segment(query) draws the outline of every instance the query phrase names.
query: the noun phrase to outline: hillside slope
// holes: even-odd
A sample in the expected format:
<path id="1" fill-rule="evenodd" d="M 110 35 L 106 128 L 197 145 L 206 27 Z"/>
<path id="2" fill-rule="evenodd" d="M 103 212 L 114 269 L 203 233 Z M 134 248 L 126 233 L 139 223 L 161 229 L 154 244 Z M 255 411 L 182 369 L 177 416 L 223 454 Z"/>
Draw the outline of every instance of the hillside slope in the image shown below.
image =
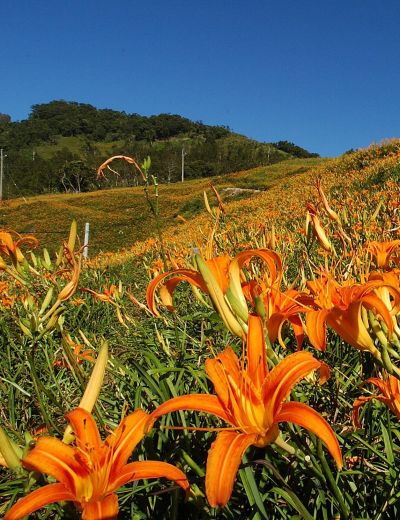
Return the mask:
<path id="1" fill-rule="evenodd" d="M 400 181 L 400 140 L 394 140 L 330 160 L 314 159 L 298 159 L 213 178 L 213 183 L 221 196 L 231 223 L 236 223 L 243 227 L 255 225 L 270 228 L 273 222 L 278 230 L 305 214 L 305 203 L 316 198 L 315 180 L 320 177 L 326 193 L 330 193 L 330 200 L 335 204 L 335 193 L 342 195 L 348 193 L 350 198 L 355 191 L 374 185 L 380 186 L 387 180 Z M 120 252 L 108 261 L 122 262 L 153 247 L 156 227 L 154 219 L 150 213 L 141 187 L 106 190 L 91 193 L 71 195 L 51 195 L 4 201 L 0 210 L 0 226 L 14 229 L 19 232 L 35 232 L 42 244 L 52 249 L 60 243 L 61 237 L 66 236 L 72 217 L 78 220 L 80 238 L 83 239 L 84 222 L 90 222 L 90 257 L 106 252 L 104 259 L 107 264 L 107 253 L 124 248 L 125 254 Z M 215 206 L 208 179 L 159 185 L 159 200 L 161 224 L 166 241 L 171 245 L 196 245 L 206 236 L 212 223 L 203 203 L 203 191 L 207 190 Z"/>
<path id="2" fill-rule="evenodd" d="M 90 256 L 105 252 L 131 247 L 135 242 L 144 240 L 155 234 L 155 223 L 145 199 L 142 187 L 133 187 L 102 190 L 83 194 L 64 194 L 44 195 L 3 201 L 0 210 L 0 226 L 6 228 L 15 230 L 20 233 L 35 232 L 42 245 L 52 249 L 58 246 L 62 237 L 66 236 L 72 218 L 77 220 L 82 241 L 85 222 L 90 223 Z M 254 206 L 263 192 L 292 182 L 323 161 L 319 159 L 295 159 L 276 164 L 213 178 L 213 183 L 230 206 L 238 201 L 240 207 Z M 170 184 L 160 184 L 159 189 L 159 198 L 160 212 L 164 233 L 172 236 L 191 228 L 204 211 L 203 191 L 209 188 L 210 179 L 202 179 Z M 236 192 L 231 188 L 240 188 Z"/>

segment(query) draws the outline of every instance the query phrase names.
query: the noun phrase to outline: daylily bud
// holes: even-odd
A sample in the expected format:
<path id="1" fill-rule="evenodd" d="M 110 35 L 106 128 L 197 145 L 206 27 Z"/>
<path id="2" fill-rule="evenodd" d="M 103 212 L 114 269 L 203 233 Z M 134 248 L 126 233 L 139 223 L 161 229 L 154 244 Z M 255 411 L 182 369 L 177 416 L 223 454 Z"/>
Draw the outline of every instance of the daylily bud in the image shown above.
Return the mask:
<path id="1" fill-rule="evenodd" d="M 33 336 L 31 330 L 20 320 L 19 319 L 18 324 L 24 334 L 30 338 L 34 337 Z"/>
<path id="2" fill-rule="evenodd" d="M 91 412 L 95 404 L 101 389 L 103 382 L 108 359 L 108 346 L 107 342 L 104 342 L 101 347 L 97 359 L 87 386 L 83 396 L 78 406 L 89 412 Z M 63 441 L 68 444 L 74 440 L 74 436 L 72 432 L 72 428 L 68 426 L 65 431 Z"/>
<path id="3" fill-rule="evenodd" d="M 309 212 L 307 211 L 306 215 L 305 226 L 305 235 L 308 239 L 309 230 L 311 222 L 311 216 Z"/>
<path id="4" fill-rule="evenodd" d="M 45 247 L 43 250 L 43 264 L 46 269 L 49 270 L 52 268 L 52 264 L 50 256 L 47 249 Z"/>
<path id="5" fill-rule="evenodd" d="M 50 304 L 52 299 L 54 290 L 52 286 L 51 286 L 48 291 L 44 299 L 41 307 L 39 313 L 41 316 Z"/>
<path id="6" fill-rule="evenodd" d="M 204 204 L 207 211 L 211 216 L 213 214 L 210 206 L 209 203 L 206 191 L 204 191 L 203 194 L 204 200 Z"/>
<path id="7" fill-rule="evenodd" d="M 313 221 L 315 233 L 320 244 L 327 252 L 331 252 L 332 251 L 332 247 L 331 243 L 328 239 L 324 230 L 318 218 L 319 217 L 314 216 Z"/>
<path id="8" fill-rule="evenodd" d="M 269 245 L 270 249 L 275 250 L 276 248 L 276 239 L 275 226 L 276 225 L 272 224 L 271 231 L 270 239 L 270 243 Z"/>
<path id="9" fill-rule="evenodd" d="M 242 290 L 241 281 L 241 272 L 240 267 L 238 262 L 235 258 L 231 263 L 229 269 L 229 291 L 234 298 L 239 316 L 241 317 L 241 319 L 247 323 L 248 317 L 248 309 L 245 297 Z M 231 304 L 231 297 L 227 294 L 228 299 Z"/>
<path id="10" fill-rule="evenodd" d="M 63 289 L 60 292 L 58 296 L 58 301 L 62 302 L 70 298 L 74 293 L 76 289 L 76 284 L 72 281 L 68 283 L 67 283 Z"/>
<path id="11" fill-rule="evenodd" d="M 217 311 L 230 331 L 234 334 L 242 338 L 246 338 L 246 334 L 225 300 L 224 295 L 220 287 L 216 281 L 210 269 L 200 255 L 196 255 L 195 258 L 198 269 L 202 276 L 207 287 L 211 299 Z"/>
<path id="12" fill-rule="evenodd" d="M 71 281 L 65 285 L 65 286 L 60 292 L 57 298 L 58 301 L 61 302 L 68 300 L 76 291 L 79 279 L 81 266 L 81 258 L 79 257 L 77 262 L 75 263 L 72 275 Z"/>
<path id="13" fill-rule="evenodd" d="M 44 330 L 47 332 L 53 329 L 57 324 L 61 316 L 59 314 L 63 312 L 63 308 L 60 308 L 59 306 L 59 308 L 55 310 L 48 321 Z"/>
<path id="14" fill-rule="evenodd" d="M 375 210 L 370 219 L 371 221 L 376 220 L 377 217 L 382 206 L 383 206 L 383 202 L 381 199 L 378 204 Z"/>
<path id="15" fill-rule="evenodd" d="M 222 199 L 218 192 L 212 183 L 210 183 L 210 186 L 214 193 L 217 199 L 219 208 L 221 212 L 225 214 L 226 212 Z"/>
<path id="16" fill-rule="evenodd" d="M 306 232 L 308 232 L 308 226 L 311 218 L 311 221 L 314 231 L 316 237 L 321 246 L 327 251 L 330 252 L 332 251 L 332 246 L 326 235 L 326 234 L 322 226 L 316 213 L 316 208 L 312 205 L 308 203 L 307 208 L 308 210 L 306 224 Z"/>
<path id="17" fill-rule="evenodd" d="M 317 187 L 320 197 L 321 200 L 325 210 L 331 220 L 335 221 L 340 224 L 341 224 L 339 215 L 333 210 L 330 207 L 326 197 L 322 189 L 321 184 L 321 179 L 317 179 Z"/>
<path id="18" fill-rule="evenodd" d="M 31 261 L 34 267 L 37 268 L 38 266 L 38 260 L 35 254 L 31 251 L 30 254 Z"/>
<path id="19" fill-rule="evenodd" d="M 68 248 L 71 252 L 74 251 L 77 234 L 77 223 L 75 219 L 74 219 L 71 224 L 69 237 L 68 242 Z"/>
<path id="20" fill-rule="evenodd" d="M 4 459 L 5 465 L 11 469 L 15 469 L 21 466 L 21 462 L 10 440 L 4 431 L 0 426 L 0 453 Z"/>

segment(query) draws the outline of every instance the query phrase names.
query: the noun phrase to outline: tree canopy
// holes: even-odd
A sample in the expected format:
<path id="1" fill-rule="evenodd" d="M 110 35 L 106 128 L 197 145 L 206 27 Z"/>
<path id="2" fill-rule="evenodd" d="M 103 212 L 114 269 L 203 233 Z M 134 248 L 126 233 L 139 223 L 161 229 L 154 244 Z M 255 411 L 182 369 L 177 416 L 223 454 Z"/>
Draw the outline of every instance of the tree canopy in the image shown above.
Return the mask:
<path id="1" fill-rule="evenodd" d="M 313 157 L 317 156 L 285 140 L 275 144 L 261 143 L 233 133 L 228 127 L 207 125 L 200 121 L 194 122 L 177 114 L 164 114 L 145 116 L 108 109 L 99 109 L 89 104 L 59 100 L 55 100 L 48 103 L 33 105 L 29 118 L 14 123 L 7 114 L 0 114 L 0 146 L 6 150 L 7 158 L 5 165 L 5 185 L 4 196 L 9 197 L 58 191 L 82 191 L 95 189 L 94 172 L 98 165 L 111 154 L 133 155 L 139 162 L 150 154 L 153 168 L 161 182 L 173 182 L 181 179 L 182 149 L 185 157 L 185 178 L 192 178 L 224 174 L 234 171 L 272 163 L 292 157 Z M 133 182 L 131 174 L 122 167 L 118 185 L 129 185 Z"/>

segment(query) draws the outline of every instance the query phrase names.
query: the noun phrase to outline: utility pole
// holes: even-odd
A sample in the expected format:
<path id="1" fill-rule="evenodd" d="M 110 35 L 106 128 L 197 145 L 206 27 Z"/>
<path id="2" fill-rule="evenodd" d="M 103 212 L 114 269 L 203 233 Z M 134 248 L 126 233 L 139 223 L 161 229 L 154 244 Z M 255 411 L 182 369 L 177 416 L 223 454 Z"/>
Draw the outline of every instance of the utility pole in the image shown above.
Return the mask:
<path id="1" fill-rule="evenodd" d="M 88 222 L 86 222 L 85 225 L 84 245 L 83 248 L 83 256 L 85 260 L 86 258 L 87 260 L 88 256 L 89 238 L 90 226 Z"/>
<path id="2" fill-rule="evenodd" d="M 187 155 L 187 151 L 186 153 L 184 147 L 182 147 L 182 151 L 181 168 L 181 181 L 184 182 L 184 169 L 185 155 Z"/>

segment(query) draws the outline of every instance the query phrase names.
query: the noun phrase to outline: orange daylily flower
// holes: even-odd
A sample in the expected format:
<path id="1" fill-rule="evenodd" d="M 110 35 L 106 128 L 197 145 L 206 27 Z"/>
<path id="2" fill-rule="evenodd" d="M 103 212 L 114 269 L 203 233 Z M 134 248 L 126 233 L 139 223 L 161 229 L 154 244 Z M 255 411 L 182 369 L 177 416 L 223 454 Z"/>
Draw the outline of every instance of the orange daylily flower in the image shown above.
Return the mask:
<path id="1" fill-rule="evenodd" d="M 160 295 L 163 303 L 169 310 L 173 310 L 172 297 L 176 287 L 182 281 L 186 281 L 196 287 L 201 289 L 203 292 L 208 293 L 207 286 L 201 273 L 193 269 L 176 269 L 163 273 L 157 276 L 149 283 L 146 294 L 148 306 L 153 314 L 159 315 L 155 302 L 155 292 L 157 288 L 164 281 L 163 285 L 160 290 Z M 225 294 L 229 284 L 229 266 L 232 259 L 228 256 L 220 256 L 205 261 L 206 264 L 224 294 Z M 164 282 L 165 279 L 172 277 L 169 281 Z"/>
<path id="2" fill-rule="evenodd" d="M 253 305 L 257 313 L 265 319 L 269 338 L 273 342 L 278 339 L 279 343 L 285 347 L 282 337 L 282 328 L 286 321 L 290 323 L 294 332 L 298 349 L 301 348 L 304 338 L 304 331 L 303 324 L 300 318 L 299 314 L 307 312 L 311 309 L 307 305 L 311 299 L 306 295 L 294 289 L 289 289 L 284 292 L 280 291 L 278 287 L 272 286 L 267 287 L 264 282 L 259 282 L 251 281 L 243 285 L 243 291 L 246 297 Z"/>
<path id="3" fill-rule="evenodd" d="M 103 293 L 97 292 L 88 288 L 80 288 L 81 292 L 86 292 L 92 295 L 98 300 L 104 302 L 113 302 L 115 297 L 118 293 L 118 289 L 116 285 L 112 284 L 108 287 L 104 287 Z"/>
<path id="4" fill-rule="evenodd" d="M 21 251 L 20 247 L 24 244 L 29 246 L 33 248 L 37 247 L 39 243 L 35 236 L 31 235 L 26 235 L 22 237 L 16 233 L 12 233 L 4 231 L 0 231 L 0 254 L 11 257 L 14 266 L 23 261 L 24 260 L 24 256 Z M 17 236 L 14 240 L 13 235 Z"/>
<path id="5" fill-rule="evenodd" d="M 362 307 L 370 310 L 382 318 L 389 330 L 390 335 L 393 331 L 393 321 L 389 310 L 382 299 L 375 293 L 376 289 L 384 285 L 381 281 L 375 280 L 362 284 L 351 284 L 342 286 L 330 276 L 324 276 L 314 281 L 308 281 L 307 285 L 314 296 L 313 304 L 317 308 L 307 313 L 306 320 L 307 334 L 312 345 L 319 350 L 326 351 L 326 325 L 330 326 L 334 330 L 348 343 L 359 350 L 370 351 L 378 360 L 382 357 L 375 344 L 362 318 Z"/>
<path id="6" fill-rule="evenodd" d="M 267 296 L 268 304 L 268 317 L 266 324 L 269 336 L 272 342 L 278 339 L 281 345 L 285 345 L 281 336 L 283 324 L 287 321 L 291 324 L 295 336 L 298 349 L 301 349 L 304 338 L 304 328 L 300 317 L 300 313 L 308 312 L 309 309 L 304 305 L 304 300 L 305 296 L 300 292 L 294 289 L 290 289 L 284 292 L 278 291 L 273 291 Z"/>
<path id="7" fill-rule="evenodd" d="M 389 271 L 371 272 L 368 277 L 368 281 L 380 282 L 381 286 L 376 289 L 376 293 L 380 295 L 381 298 L 384 293 L 385 295 L 385 299 L 388 307 L 394 315 L 398 313 L 400 309 L 400 269 L 393 269 Z"/>
<path id="8" fill-rule="evenodd" d="M 112 284 L 108 287 L 104 287 L 103 293 L 97 292 L 93 290 L 87 288 L 83 288 L 79 289 L 83 292 L 86 292 L 92 295 L 96 299 L 102 302 L 110 304 L 114 306 L 116 311 L 117 317 L 120 323 L 126 327 L 125 320 L 131 321 L 127 315 L 121 310 L 121 306 L 119 302 L 122 295 L 122 286 L 120 283 L 119 288 L 116 284 Z"/>
<path id="9" fill-rule="evenodd" d="M 148 306 L 151 312 L 157 316 L 159 315 L 155 301 L 155 292 L 158 286 L 163 284 L 160 290 L 160 296 L 163 303 L 169 310 L 173 310 L 173 294 L 178 284 L 182 281 L 186 281 L 209 295 L 216 309 L 231 332 L 244 339 L 246 334 L 248 311 L 242 288 L 243 275 L 242 270 L 253 258 L 259 258 L 267 265 L 268 270 L 264 277 L 270 284 L 280 277 L 282 266 L 280 257 L 276 252 L 266 249 L 250 249 L 237 254 L 233 259 L 228 256 L 221 256 L 206 260 L 197 255 L 196 260 L 198 267 L 198 271 L 190 269 L 176 269 L 159 275 L 148 285 L 146 297 Z M 168 277 L 172 278 L 165 281 Z"/>
<path id="10" fill-rule="evenodd" d="M 382 393 L 378 395 L 362 396 L 355 400 L 353 405 L 352 418 L 353 424 L 357 427 L 361 427 L 359 416 L 360 408 L 367 402 L 374 399 L 382 402 L 395 414 L 398 419 L 400 419 L 400 381 L 396 377 L 389 375 L 387 379 L 385 380 L 378 378 L 369 378 L 364 383 L 370 383 L 377 387 Z"/>
<path id="11" fill-rule="evenodd" d="M 63 338 L 65 342 L 65 348 L 71 348 L 72 352 L 75 357 L 78 364 L 82 364 L 84 361 L 88 361 L 94 364 L 95 360 L 93 356 L 93 351 L 88 349 L 84 349 L 83 345 L 78 343 L 74 342 L 69 335 L 65 335 Z M 58 366 L 64 368 L 68 368 L 68 363 L 63 359 L 61 360 L 56 360 L 53 362 L 53 366 Z"/>
<path id="12" fill-rule="evenodd" d="M 151 415 L 153 420 L 167 413 L 179 410 L 193 410 L 214 414 L 232 426 L 221 429 L 209 452 L 206 470 L 206 492 L 209 503 L 213 507 L 226 505 L 230 498 L 237 471 L 243 455 L 249 446 L 264 447 L 274 442 L 279 434 L 279 422 L 290 422 L 307 428 L 324 442 L 340 468 L 342 464 L 341 452 L 336 436 L 327 422 L 314 410 L 304 403 L 286 402 L 294 385 L 313 371 L 321 369 L 322 377 L 326 377 L 326 366 L 313 357 L 311 353 L 302 351 L 289 355 L 269 372 L 266 357 L 266 349 L 262 321 L 258 316 L 250 315 L 245 360 L 240 360 L 229 346 L 215 358 L 206 360 L 205 369 L 214 386 L 216 395 L 194 394 L 176 397 L 160 405 Z"/>
<path id="13" fill-rule="evenodd" d="M 387 268 L 394 252 L 398 249 L 400 249 L 400 240 L 395 240 L 391 241 L 387 241 L 383 242 L 372 241 L 367 244 L 367 250 L 375 257 L 377 268 Z M 396 257 L 397 261 L 399 259 Z"/>
<path id="14" fill-rule="evenodd" d="M 278 340 L 281 345 L 285 347 L 282 337 L 282 329 L 284 324 L 288 321 L 292 326 L 295 336 L 298 348 L 301 348 L 304 338 L 304 329 L 303 324 L 299 315 L 309 311 L 310 297 L 306 294 L 295 289 L 291 288 L 284 291 L 279 290 L 283 278 L 282 265 L 280 262 L 276 271 L 271 273 L 271 276 L 262 276 L 260 280 L 252 280 L 242 283 L 242 290 L 247 300 L 250 301 L 257 314 L 266 320 L 266 325 L 269 338 L 272 342 Z"/>
<path id="15" fill-rule="evenodd" d="M 129 482 L 144 479 L 164 477 L 175 481 L 187 493 L 189 489 L 189 484 L 183 472 L 168 463 L 155 461 L 140 461 L 127 463 L 129 456 L 145 434 L 149 426 L 149 415 L 140 409 L 125 417 L 115 431 L 110 434 L 104 442 L 101 441 L 97 426 L 91 414 L 80 407 L 66 415 L 74 431 L 76 438 L 76 446 L 71 446 L 54 437 L 39 437 L 35 446 L 23 459 L 23 464 L 27 469 L 50 475 L 58 481 L 37 489 L 19 500 L 6 514 L 5 520 L 17 520 L 49 504 L 61 501 L 72 501 L 82 512 L 82 519 L 87 520 L 116 519 L 118 512 L 118 500 L 115 490 Z"/>

